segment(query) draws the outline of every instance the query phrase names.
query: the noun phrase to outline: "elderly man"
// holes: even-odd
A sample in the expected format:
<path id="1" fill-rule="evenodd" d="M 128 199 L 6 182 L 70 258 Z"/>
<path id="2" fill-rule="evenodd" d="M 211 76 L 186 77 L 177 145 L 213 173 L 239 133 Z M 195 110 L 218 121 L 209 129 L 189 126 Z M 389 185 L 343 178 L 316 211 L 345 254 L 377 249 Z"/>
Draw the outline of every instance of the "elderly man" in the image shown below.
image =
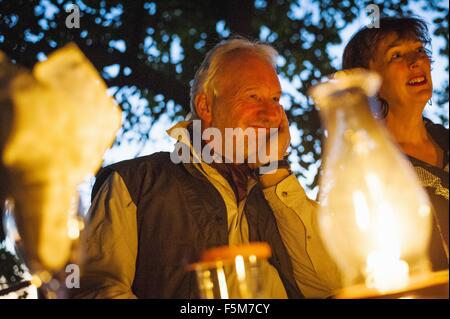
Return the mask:
<path id="1" fill-rule="evenodd" d="M 115 164 L 102 170 L 99 174 L 94 190 L 86 241 L 86 262 L 82 272 L 81 286 L 75 293 L 75 297 L 98 298 L 198 298 L 195 274 L 186 271 L 186 262 L 208 248 L 225 245 L 237 245 L 257 241 L 267 242 L 271 246 L 272 256 L 263 267 L 264 280 L 268 287 L 268 297 L 277 298 L 327 297 L 338 284 L 337 270 L 324 249 L 316 230 L 315 203 L 307 198 L 296 177 L 292 174 L 284 157 L 290 142 L 288 121 L 280 103 L 281 88 L 275 68 L 276 51 L 272 47 L 238 38 L 234 38 L 220 43 L 209 52 L 196 74 L 191 90 L 191 120 L 179 123 L 167 132 L 178 141 L 173 153 L 163 152 Z M 254 130 L 257 141 L 269 131 L 267 139 L 276 149 L 267 162 L 248 148 L 250 144 L 229 133 L 229 129 Z M 214 145 L 211 149 L 216 155 L 214 161 L 204 159 L 196 142 L 195 120 L 201 123 L 200 133 L 213 128 L 217 134 L 203 134 L 201 146 Z M 221 147 L 231 135 L 233 147 L 228 153 Z M 254 171 L 262 163 L 271 169 Z M 186 148 L 189 154 L 182 159 L 180 155 Z M 240 155 L 238 145 L 245 145 Z M 237 160 L 241 154 L 245 162 Z"/>

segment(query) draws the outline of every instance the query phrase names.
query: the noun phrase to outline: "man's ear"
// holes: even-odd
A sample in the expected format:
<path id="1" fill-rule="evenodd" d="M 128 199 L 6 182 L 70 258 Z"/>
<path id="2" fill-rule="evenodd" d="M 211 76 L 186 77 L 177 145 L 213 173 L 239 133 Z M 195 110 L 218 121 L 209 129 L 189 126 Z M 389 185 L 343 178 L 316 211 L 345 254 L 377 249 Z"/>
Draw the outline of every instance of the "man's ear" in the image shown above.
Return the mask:
<path id="1" fill-rule="evenodd" d="M 195 98 L 195 109 L 198 116 L 207 126 L 210 126 L 212 122 L 212 110 L 210 101 L 208 99 L 207 94 L 203 93 L 199 93 Z"/>

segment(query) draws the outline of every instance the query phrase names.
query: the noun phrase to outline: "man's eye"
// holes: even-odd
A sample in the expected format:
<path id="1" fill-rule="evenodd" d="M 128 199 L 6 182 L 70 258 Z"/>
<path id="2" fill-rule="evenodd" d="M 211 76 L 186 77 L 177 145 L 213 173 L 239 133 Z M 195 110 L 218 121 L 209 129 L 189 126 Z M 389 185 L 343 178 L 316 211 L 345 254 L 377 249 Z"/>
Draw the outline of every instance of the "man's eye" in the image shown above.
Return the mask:
<path id="1" fill-rule="evenodd" d="M 251 94 L 249 97 L 252 99 L 256 99 L 259 97 L 255 94 Z"/>
<path id="2" fill-rule="evenodd" d="M 280 98 L 278 97 L 273 97 L 273 101 L 278 102 L 280 101 Z"/>

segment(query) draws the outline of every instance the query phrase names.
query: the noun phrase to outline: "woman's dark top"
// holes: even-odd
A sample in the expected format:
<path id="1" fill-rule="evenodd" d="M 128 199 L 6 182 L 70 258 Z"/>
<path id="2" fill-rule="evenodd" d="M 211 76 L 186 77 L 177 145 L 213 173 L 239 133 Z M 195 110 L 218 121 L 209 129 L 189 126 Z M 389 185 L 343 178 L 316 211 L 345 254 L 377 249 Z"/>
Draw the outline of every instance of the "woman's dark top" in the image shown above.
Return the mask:
<path id="1" fill-rule="evenodd" d="M 443 270 L 449 268 L 448 261 L 449 225 L 449 130 L 441 125 L 432 123 L 429 119 L 424 119 L 428 132 L 435 142 L 444 151 L 444 159 L 442 167 L 437 167 L 412 157 L 409 158 L 414 167 L 422 185 L 426 190 L 429 196 L 434 209 L 433 216 L 433 221 L 432 236 L 429 250 L 433 271 Z"/>

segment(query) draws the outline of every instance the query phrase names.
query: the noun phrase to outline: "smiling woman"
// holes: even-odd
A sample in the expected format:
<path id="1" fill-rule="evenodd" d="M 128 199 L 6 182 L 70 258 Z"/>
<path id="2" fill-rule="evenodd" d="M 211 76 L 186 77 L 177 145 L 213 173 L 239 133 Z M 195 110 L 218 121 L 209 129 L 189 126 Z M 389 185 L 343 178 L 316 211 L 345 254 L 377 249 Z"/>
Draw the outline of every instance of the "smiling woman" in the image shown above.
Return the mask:
<path id="1" fill-rule="evenodd" d="M 449 199 L 448 183 L 449 171 L 449 130 L 428 120 L 422 114 L 427 103 L 431 99 L 433 88 L 431 73 L 431 53 L 428 48 L 430 44 L 430 38 L 426 23 L 418 17 L 402 17 L 396 18 L 388 17 L 380 19 L 380 28 L 363 28 L 354 35 L 345 48 L 343 55 L 343 69 L 365 68 L 378 72 L 382 79 L 382 84 L 377 97 L 378 112 L 376 116 L 381 119 L 400 148 L 408 157 L 415 168 L 419 179 L 426 189 L 434 207 L 434 222 L 430 250 L 430 254 L 433 270 L 448 269 L 448 221 Z"/>

